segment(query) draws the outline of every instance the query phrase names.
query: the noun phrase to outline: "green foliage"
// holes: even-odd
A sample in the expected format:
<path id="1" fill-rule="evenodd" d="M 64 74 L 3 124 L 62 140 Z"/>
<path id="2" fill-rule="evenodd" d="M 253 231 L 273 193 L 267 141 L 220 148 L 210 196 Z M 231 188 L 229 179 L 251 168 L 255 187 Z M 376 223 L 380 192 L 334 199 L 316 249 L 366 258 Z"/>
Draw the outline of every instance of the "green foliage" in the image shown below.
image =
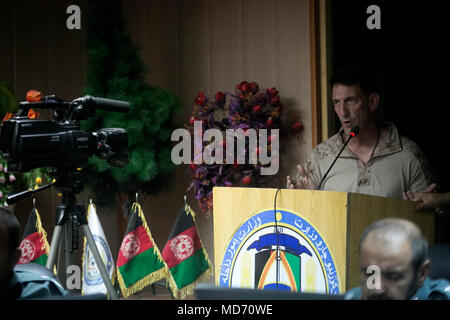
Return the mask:
<path id="1" fill-rule="evenodd" d="M 3 117 L 8 112 L 12 113 L 16 112 L 18 108 L 18 104 L 14 95 L 11 90 L 6 83 L 0 83 L 0 115 Z"/>
<path id="2" fill-rule="evenodd" d="M 121 169 L 112 167 L 104 161 L 94 157 L 90 158 L 88 166 L 83 170 L 83 177 L 85 185 L 89 188 L 95 198 L 97 203 L 104 204 L 112 203 L 114 195 L 119 192 L 125 192 L 132 196 L 137 192 L 144 195 L 155 194 L 169 186 L 170 173 L 174 168 L 170 158 L 170 135 L 173 129 L 171 119 L 173 115 L 179 108 L 179 100 L 172 94 L 162 89 L 149 86 L 145 81 L 145 67 L 139 56 L 137 48 L 133 45 L 129 36 L 126 32 L 125 24 L 121 14 L 119 1 L 102 1 L 89 1 L 87 36 L 87 46 L 89 61 L 89 67 L 86 77 L 86 85 L 84 89 L 84 94 L 126 101 L 130 103 L 130 111 L 126 114 L 97 110 L 96 117 L 81 122 L 83 129 L 93 131 L 103 128 L 125 128 L 128 133 L 128 147 L 130 162 L 126 167 Z"/>

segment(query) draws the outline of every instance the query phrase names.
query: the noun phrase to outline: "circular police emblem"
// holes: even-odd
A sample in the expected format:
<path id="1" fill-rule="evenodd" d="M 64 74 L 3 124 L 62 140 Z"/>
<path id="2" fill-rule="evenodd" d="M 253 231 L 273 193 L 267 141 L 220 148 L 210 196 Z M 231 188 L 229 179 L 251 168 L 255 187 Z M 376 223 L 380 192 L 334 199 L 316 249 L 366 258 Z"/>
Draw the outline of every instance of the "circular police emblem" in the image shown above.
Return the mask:
<path id="1" fill-rule="evenodd" d="M 219 279 L 219 287 L 236 287 L 324 293 L 336 294 L 340 293 L 340 282 L 337 270 L 331 253 L 325 241 L 316 229 L 305 219 L 300 214 L 286 210 L 277 210 L 276 218 L 272 209 L 256 213 L 242 223 L 232 236 L 225 250 L 220 268 Z M 275 227 L 275 218 L 278 223 Z"/>
<path id="2" fill-rule="evenodd" d="M 34 260 L 35 252 L 36 252 L 34 243 L 27 239 L 25 239 L 20 243 L 21 257 L 18 262 L 19 264 L 23 264 L 28 263 L 33 260 Z"/>
<path id="3" fill-rule="evenodd" d="M 132 258 L 139 252 L 140 248 L 140 242 L 138 237 L 133 234 L 128 234 L 123 240 L 122 246 L 121 247 L 121 251 L 124 256 L 128 260 Z"/>
<path id="4" fill-rule="evenodd" d="M 192 238 L 187 235 L 182 234 L 174 238 L 170 244 L 170 247 L 175 257 L 179 260 L 183 260 L 191 256 L 193 252 L 194 248 L 194 244 Z"/>
<path id="5" fill-rule="evenodd" d="M 85 260 L 86 266 L 84 269 L 84 281 L 89 285 L 94 285 L 104 283 L 92 253 L 87 244 L 84 258 Z M 109 249 L 105 239 L 97 235 L 93 235 L 96 245 L 106 269 L 107 273 L 110 274 L 113 266 L 113 260 Z"/>

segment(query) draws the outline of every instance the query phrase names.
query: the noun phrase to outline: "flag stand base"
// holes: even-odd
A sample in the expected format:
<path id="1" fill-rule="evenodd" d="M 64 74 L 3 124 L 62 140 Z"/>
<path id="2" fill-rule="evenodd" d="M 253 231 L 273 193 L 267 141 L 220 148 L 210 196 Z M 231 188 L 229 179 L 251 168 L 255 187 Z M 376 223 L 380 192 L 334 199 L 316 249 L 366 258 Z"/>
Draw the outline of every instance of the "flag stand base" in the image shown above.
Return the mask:
<path id="1" fill-rule="evenodd" d="M 85 236 L 88 244 L 107 290 L 109 299 L 117 300 L 118 296 L 107 273 L 105 265 L 101 257 L 96 244 L 89 227 L 84 206 L 76 204 L 76 194 L 82 192 L 83 188 L 79 171 L 68 171 L 58 172 L 58 177 L 55 184 L 55 187 L 62 190 L 62 203 L 56 208 L 55 222 L 55 226 L 50 247 L 50 252 L 47 260 L 46 267 L 51 271 L 55 263 L 56 257 L 58 250 L 58 245 L 60 244 L 63 227 L 66 226 L 66 241 L 71 234 L 72 245 L 78 240 L 78 226 L 80 226 Z M 71 265 L 71 253 L 68 249 L 66 252 L 66 259 L 67 265 Z M 73 230 L 71 226 L 77 226 Z"/>

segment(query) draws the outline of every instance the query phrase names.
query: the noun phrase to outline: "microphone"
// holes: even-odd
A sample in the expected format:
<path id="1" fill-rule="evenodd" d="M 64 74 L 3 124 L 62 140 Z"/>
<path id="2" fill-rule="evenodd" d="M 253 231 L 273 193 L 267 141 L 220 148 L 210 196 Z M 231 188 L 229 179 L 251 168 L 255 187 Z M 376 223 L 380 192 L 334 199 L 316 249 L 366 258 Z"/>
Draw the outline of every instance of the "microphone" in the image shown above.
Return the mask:
<path id="1" fill-rule="evenodd" d="M 343 146 L 325 174 L 322 178 L 317 189 L 318 190 L 320 190 L 321 186 L 331 169 L 332 168 L 342 152 L 352 138 L 359 134 L 360 130 L 359 126 L 355 126 L 351 128 L 349 137 Z"/>
<path id="2" fill-rule="evenodd" d="M 79 104 L 83 104 L 89 107 L 92 107 L 109 111 L 113 111 L 117 112 L 126 113 L 129 111 L 130 105 L 128 102 L 104 98 L 94 97 L 88 95 L 75 100 L 73 101 L 79 103 Z"/>
<path id="3" fill-rule="evenodd" d="M 275 194 L 274 205 L 274 220 L 276 239 L 276 260 L 279 261 L 280 255 L 280 251 L 279 236 L 280 232 L 278 228 L 277 218 L 276 213 L 276 204 L 278 192 L 282 189 L 280 188 L 278 188 Z M 279 267 L 279 263 L 276 263 L 276 288 L 278 291 L 279 283 L 279 278 L 280 272 Z"/>

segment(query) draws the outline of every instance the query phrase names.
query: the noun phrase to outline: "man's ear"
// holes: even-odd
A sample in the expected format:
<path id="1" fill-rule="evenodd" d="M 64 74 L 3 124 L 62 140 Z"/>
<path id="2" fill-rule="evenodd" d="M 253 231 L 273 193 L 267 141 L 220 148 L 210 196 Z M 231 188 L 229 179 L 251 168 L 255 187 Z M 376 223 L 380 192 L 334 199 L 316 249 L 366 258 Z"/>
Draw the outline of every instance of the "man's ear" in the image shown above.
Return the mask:
<path id="1" fill-rule="evenodd" d="M 18 248 L 17 248 L 11 253 L 10 260 L 10 269 L 13 269 L 17 262 L 20 258 L 21 256 L 21 250 Z"/>
<path id="2" fill-rule="evenodd" d="M 424 283 L 424 282 L 428 276 L 430 269 L 430 261 L 428 258 L 420 267 L 418 271 L 418 279 L 417 277 L 418 284 L 418 288 L 422 287 Z"/>
<path id="3" fill-rule="evenodd" d="M 380 97 L 379 94 L 375 93 L 371 93 L 373 94 L 370 94 L 368 99 L 369 107 L 370 111 L 372 112 L 376 110 L 378 106 L 380 101 Z"/>

